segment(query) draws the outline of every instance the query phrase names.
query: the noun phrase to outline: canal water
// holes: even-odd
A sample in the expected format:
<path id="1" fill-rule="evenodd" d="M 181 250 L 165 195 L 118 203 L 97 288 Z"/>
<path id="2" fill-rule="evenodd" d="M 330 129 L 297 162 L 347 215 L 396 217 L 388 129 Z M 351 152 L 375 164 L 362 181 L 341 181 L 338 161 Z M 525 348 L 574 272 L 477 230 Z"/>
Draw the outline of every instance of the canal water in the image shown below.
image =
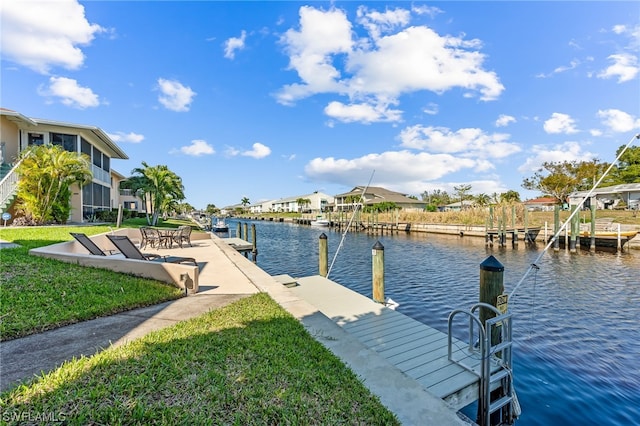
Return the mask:
<path id="1" fill-rule="evenodd" d="M 515 425 L 640 425 L 640 251 L 619 254 L 606 252 L 572 254 L 563 250 L 557 253 L 550 249 L 542 258 L 520 286 L 509 304 L 514 320 L 514 361 L 515 387 L 523 413 Z M 478 300 L 479 265 L 491 254 L 505 266 L 505 292 L 510 293 L 545 247 L 530 248 L 521 242 L 518 248 L 486 248 L 482 238 L 423 234 L 370 235 L 363 233 L 348 233 L 336 257 L 328 278 L 371 298 L 371 250 L 377 240 L 384 246 L 385 266 L 385 295 L 399 303 L 398 311 L 446 333 L 448 315 L 455 308 L 468 308 Z M 272 275 L 283 274 L 299 277 L 318 274 L 318 238 L 323 232 L 328 236 L 329 264 L 334 258 L 343 234 L 331 230 L 294 224 L 255 221 L 259 252 L 256 264 Z M 475 420 L 475 407 L 468 407 L 463 412 Z M 463 325 L 458 337 L 463 337 L 467 331 Z"/>

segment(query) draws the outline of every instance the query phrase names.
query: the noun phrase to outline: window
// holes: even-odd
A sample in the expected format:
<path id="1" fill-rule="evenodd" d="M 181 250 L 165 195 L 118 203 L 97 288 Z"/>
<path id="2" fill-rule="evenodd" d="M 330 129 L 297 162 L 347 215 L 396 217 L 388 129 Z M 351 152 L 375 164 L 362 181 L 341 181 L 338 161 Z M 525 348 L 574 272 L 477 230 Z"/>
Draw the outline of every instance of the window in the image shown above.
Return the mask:
<path id="1" fill-rule="evenodd" d="M 81 138 L 81 152 L 91 158 L 92 152 L 92 147 L 90 143 L 83 138 Z"/>
<path id="2" fill-rule="evenodd" d="M 108 171 L 110 171 L 110 158 L 106 155 L 103 154 L 103 164 L 102 166 L 103 170 Z"/>
<path id="3" fill-rule="evenodd" d="M 44 134 L 34 133 L 29 133 L 28 136 L 28 144 L 29 146 L 34 145 L 43 145 L 44 143 Z"/>
<path id="4" fill-rule="evenodd" d="M 57 145 L 61 146 L 65 150 L 71 152 L 77 152 L 77 136 L 73 135 L 56 133 L 50 133 L 50 137 L 52 145 Z"/>
<path id="5" fill-rule="evenodd" d="M 102 155 L 101 151 L 94 146 L 93 149 L 93 164 L 98 167 L 101 168 L 102 168 Z"/>

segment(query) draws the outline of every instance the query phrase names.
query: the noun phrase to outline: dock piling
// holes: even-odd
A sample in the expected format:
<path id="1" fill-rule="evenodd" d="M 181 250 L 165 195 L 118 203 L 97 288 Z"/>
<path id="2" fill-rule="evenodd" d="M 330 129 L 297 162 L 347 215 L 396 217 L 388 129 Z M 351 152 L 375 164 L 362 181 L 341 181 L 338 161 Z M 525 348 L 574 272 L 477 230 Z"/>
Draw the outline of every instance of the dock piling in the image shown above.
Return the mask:
<path id="1" fill-rule="evenodd" d="M 373 296 L 373 301 L 380 303 L 385 303 L 384 288 L 384 246 L 377 240 L 372 249 L 372 274 Z"/>
<path id="2" fill-rule="evenodd" d="M 328 244 L 327 235 L 323 232 L 319 237 L 319 274 L 324 277 L 326 277 L 328 273 Z"/>

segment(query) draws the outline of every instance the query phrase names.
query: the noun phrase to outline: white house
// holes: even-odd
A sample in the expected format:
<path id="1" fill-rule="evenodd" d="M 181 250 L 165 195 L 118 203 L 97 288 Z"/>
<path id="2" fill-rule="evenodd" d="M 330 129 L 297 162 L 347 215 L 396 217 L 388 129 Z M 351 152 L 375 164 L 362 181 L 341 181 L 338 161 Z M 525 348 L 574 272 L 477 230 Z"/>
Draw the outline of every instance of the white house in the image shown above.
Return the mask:
<path id="1" fill-rule="evenodd" d="M 59 145 L 68 151 L 86 154 L 91 160 L 92 182 L 80 188 L 76 184 L 72 188 L 70 222 L 84 222 L 98 210 L 116 208 L 119 203 L 118 184 L 124 177 L 111 168 L 111 159 L 128 159 L 127 155 L 115 144 L 104 131 L 97 127 L 42 119 L 30 118 L 10 109 L 0 108 L 0 158 L 2 166 L 2 172 L 0 184 L 0 206 L 3 212 L 8 211 L 15 217 L 15 196 L 17 188 L 18 176 L 15 170 L 20 153 L 32 145 L 52 144 Z"/>
<path id="2" fill-rule="evenodd" d="M 276 212 L 292 212 L 317 213 L 325 211 L 329 205 L 334 202 L 334 197 L 321 192 L 316 191 L 311 194 L 301 195 L 274 200 L 271 203 L 271 211 Z M 307 200 L 304 202 L 301 200 Z"/>
<path id="3" fill-rule="evenodd" d="M 624 202 L 629 209 L 640 210 L 640 182 L 636 183 L 622 184 L 599 188 L 594 189 L 592 193 L 591 200 L 587 200 L 584 205 L 588 207 L 591 203 L 595 203 L 597 209 L 610 209 L 617 208 L 620 203 Z M 581 201 L 590 191 L 578 191 L 569 195 L 569 200 L 571 205 L 578 205 Z"/>
<path id="4" fill-rule="evenodd" d="M 341 194 L 335 195 L 335 211 L 348 211 L 354 208 L 361 196 L 364 200 L 364 205 L 368 206 L 385 202 L 393 203 L 399 208 L 406 211 L 423 211 L 426 206 L 426 202 L 408 197 L 406 194 L 396 192 L 380 187 L 369 187 L 364 191 L 365 187 L 361 186 L 356 186 L 349 192 Z"/>

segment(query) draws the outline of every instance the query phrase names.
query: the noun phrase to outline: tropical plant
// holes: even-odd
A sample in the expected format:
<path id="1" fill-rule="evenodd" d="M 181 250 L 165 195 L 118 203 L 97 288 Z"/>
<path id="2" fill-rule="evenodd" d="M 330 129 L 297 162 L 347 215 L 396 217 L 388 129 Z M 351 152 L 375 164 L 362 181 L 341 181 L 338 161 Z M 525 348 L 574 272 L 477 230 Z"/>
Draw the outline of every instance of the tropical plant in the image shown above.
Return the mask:
<path id="1" fill-rule="evenodd" d="M 311 200 L 308 198 L 303 198 L 301 197 L 297 199 L 296 202 L 297 203 L 299 212 L 300 212 L 307 206 L 311 204 Z"/>
<path id="2" fill-rule="evenodd" d="M 143 194 L 142 199 L 148 207 L 147 214 L 147 221 L 150 226 L 156 226 L 159 216 L 168 212 L 174 207 L 176 203 L 184 199 L 184 189 L 181 178 L 169 169 L 166 165 L 150 166 L 145 162 L 142 162 L 142 168 L 136 168 L 132 170 L 133 178 L 136 179 L 137 192 Z"/>
<path id="3" fill-rule="evenodd" d="M 479 206 L 486 206 L 490 204 L 491 204 L 491 199 L 488 194 L 482 193 L 477 195 L 474 198 L 475 203 Z"/>
<path id="4" fill-rule="evenodd" d="M 520 199 L 520 195 L 517 191 L 513 190 L 509 190 L 499 195 L 499 199 L 501 203 L 517 203 L 521 201 Z"/>
<path id="5" fill-rule="evenodd" d="M 630 147 L 621 155 L 616 168 L 613 173 L 615 181 L 615 183 L 640 183 L 640 146 L 638 147 Z M 624 145 L 619 147 L 616 153 L 616 157 L 621 153 L 624 148 Z"/>
<path id="6" fill-rule="evenodd" d="M 455 189 L 456 194 L 460 200 L 461 205 L 461 209 L 465 208 L 464 207 L 464 200 L 465 200 L 469 197 L 469 193 L 472 189 L 472 185 L 468 184 L 461 184 L 463 185 L 454 186 L 454 191 Z"/>
<path id="7" fill-rule="evenodd" d="M 19 201 L 18 208 L 20 212 L 31 217 L 36 224 L 41 224 L 50 222 L 61 223 L 67 222 L 71 209 L 71 185 L 76 184 L 82 186 L 91 182 L 92 176 L 89 156 L 68 151 L 57 145 L 34 145 L 23 151 L 20 156 L 20 163 L 16 171 L 20 178 L 18 183 L 17 194 Z"/>

